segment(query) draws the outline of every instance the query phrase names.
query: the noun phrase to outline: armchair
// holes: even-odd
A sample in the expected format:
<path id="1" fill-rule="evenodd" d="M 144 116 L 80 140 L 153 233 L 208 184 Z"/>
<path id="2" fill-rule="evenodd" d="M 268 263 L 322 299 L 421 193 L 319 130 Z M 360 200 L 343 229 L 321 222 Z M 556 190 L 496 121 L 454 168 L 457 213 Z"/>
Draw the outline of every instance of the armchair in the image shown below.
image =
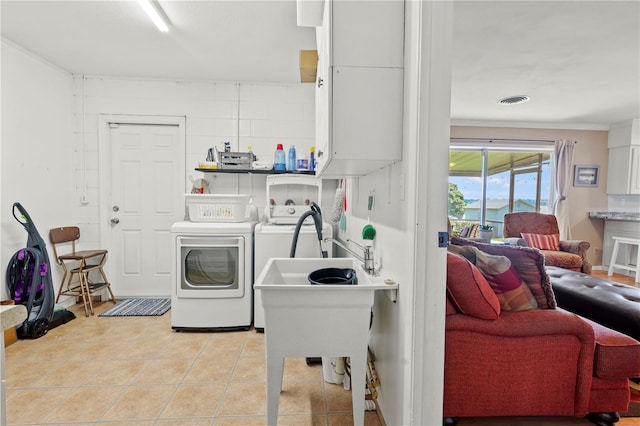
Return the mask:
<path id="1" fill-rule="evenodd" d="M 525 233 L 546 236 L 559 235 L 559 229 L 556 217 L 554 215 L 531 212 L 517 212 L 515 213 L 509 213 L 504 215 L 504 233 L 505 241 L 511 244 L 518 245 L 530 245 L 525 243 L 522 234 Z M 541 249 L 547 266 L 554 266 L 579 272 L 591 274 L 592 266 L 586 255 L 587 251 L 590 246 L 590 242 L 578 240 L 570 240 L 568 241 L 559 241 L 558 250 Z"/>

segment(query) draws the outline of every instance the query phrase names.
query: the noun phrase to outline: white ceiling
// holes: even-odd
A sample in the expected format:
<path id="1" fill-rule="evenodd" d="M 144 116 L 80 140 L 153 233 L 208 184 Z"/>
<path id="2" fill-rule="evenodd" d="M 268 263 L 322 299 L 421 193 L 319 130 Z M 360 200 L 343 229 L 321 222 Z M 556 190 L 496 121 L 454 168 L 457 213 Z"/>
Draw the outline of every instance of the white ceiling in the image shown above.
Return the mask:
<path id="1" fill-rule="evenodd" d="M 605 128 L 610 124 L 640 118 L 640 1 L 456 1 L 454 5 L 454 40 L 452 98 L 452 119 L 458 123 L 527 123 L 562 127 Z M 156 78 L 287 83 L 299 81 L 298 50 L 315 48 L 314 28 L 296 27 L 296 0 L 158 1 L 171 21 L 169 33 L 158 32 L 135 1 L 21 1 L 1 0 L 0 5 L 1 33 L 4 38 L 74 74 Z M 530 95 L 532 102 L 511 106 L 498 105 L 496 100 L 512 95 Z"/>

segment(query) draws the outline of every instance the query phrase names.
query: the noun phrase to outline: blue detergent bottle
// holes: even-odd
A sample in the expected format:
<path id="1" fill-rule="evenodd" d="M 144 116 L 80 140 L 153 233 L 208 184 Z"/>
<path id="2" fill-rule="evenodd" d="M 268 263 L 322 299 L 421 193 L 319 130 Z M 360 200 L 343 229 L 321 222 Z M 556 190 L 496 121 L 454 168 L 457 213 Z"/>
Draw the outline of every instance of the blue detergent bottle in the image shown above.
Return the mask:
<path id="1" fill-rule="evenodd" d="M 285 155 L 282 144 L 277 144 L 277 148 L 274 154 L 274 170 L 281 171 L 285 171 L 286 169 L 286 164 Z"/>
<path id="2" fill-rule="evenodd" d="M 287 170 L 288 171 L 296 171 L 297 169 L 297 161 L 296 150 L 295 145 L 291 145 L 289 149 L 288 155 Z"/>

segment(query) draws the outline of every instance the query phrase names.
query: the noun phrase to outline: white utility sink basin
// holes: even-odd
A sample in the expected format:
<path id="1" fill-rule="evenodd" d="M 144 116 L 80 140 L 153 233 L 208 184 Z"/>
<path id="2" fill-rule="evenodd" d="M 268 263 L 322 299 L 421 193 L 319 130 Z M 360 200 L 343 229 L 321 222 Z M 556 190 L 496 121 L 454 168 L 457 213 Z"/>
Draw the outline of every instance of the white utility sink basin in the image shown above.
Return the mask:
<path id="1" fill-rule="evenodd" d="M 277 423 L 279 396 L 282 385 L 284 357 L 350 357 L 354 425 L 364 424 L 364 408 L 367 353 L 371 307 L 374 303 L 374 291 L 398 288 L 396 283 L 389 285 L 365 273 L 358 260 L 350 258 L 271 258 L 258 277 L 254 286 L 262 292 L 262 303 L 265 313 L 265 334 L 267 365 L 267 419 L 269 426 Z M 313 285 L 308 282 L 308 274 L 322 268 L 353 268 L 359 281 L 357 285 Z"/>
<path id="2" fill-rule="evenodd" d="M 351 258 L 272 258 L 268 262 L 256 280 L 254 287 L 263 290 L 289 290 L 293 289 L 311 291 L 316 290 L 320 287 L 329 286 L 331 291 L 365 291 L 370 290 L 393 289 L 394 285 L 388 285 L 379 279 L 373 278 L 363 271 L 361 261 Z M 333 268 L 353 268 L 357 272 L 358 280 L 358 285 L 311 285 L 307 278 L 308 274 L 318 269 Z"/>

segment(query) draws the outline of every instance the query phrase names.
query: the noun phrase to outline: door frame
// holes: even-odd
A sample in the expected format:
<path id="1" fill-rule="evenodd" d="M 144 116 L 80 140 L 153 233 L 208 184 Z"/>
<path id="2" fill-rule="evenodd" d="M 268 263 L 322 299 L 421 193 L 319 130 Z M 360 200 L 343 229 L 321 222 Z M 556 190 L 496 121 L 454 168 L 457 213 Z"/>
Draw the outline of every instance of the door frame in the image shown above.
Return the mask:
<path id="1" fill-rule="evenodd" d="M 408 179 L 414 186 L 410 187 L 414 222 L 413 294 L 411 342 L 407 355 L 410 359 L 409 374 L 405 376 L 407 393 L 405 398 L 409 406 L 404 423 L 413 425 L 442 424 L 444 383 L 445 312 L 446 276 L 446 248 L 439 247 L 439 232 L 447 231 L 447 210 L 446 203 L 442 206 L 433 200 L 446 200 L 448 187 L 441 179 L 448 174 L 450 127 L 451 73 L 453 2 L 407 2 L 408 36 L 411 40 L 409 53 L 405 53 L 406 137 L 409 141 L 409 157 L 405 151 L 404 161 L 408 161 Z"/>
<path id="2" fill-rule="evenodd" d="M 182 156 L 182 160 L 179 164 L 178 172 L 184 188 L 186 188 L 186 116 L 159 116 L 112 114 L 98 114 L 98 157 L 100 161 L 98 166 L 99 176 L 99 214 L 100 246 L 109 249 L 112 243 L 110 229 L 110 213 L 107 209 L 111 195 L 111 157 L 109 125 L 113 123 L 118 124 L 161 125 L 171 125 L 178 126 L 179 150 Z M 107 274 L 110 274 L 109 262 L 105 264 Z"/>

